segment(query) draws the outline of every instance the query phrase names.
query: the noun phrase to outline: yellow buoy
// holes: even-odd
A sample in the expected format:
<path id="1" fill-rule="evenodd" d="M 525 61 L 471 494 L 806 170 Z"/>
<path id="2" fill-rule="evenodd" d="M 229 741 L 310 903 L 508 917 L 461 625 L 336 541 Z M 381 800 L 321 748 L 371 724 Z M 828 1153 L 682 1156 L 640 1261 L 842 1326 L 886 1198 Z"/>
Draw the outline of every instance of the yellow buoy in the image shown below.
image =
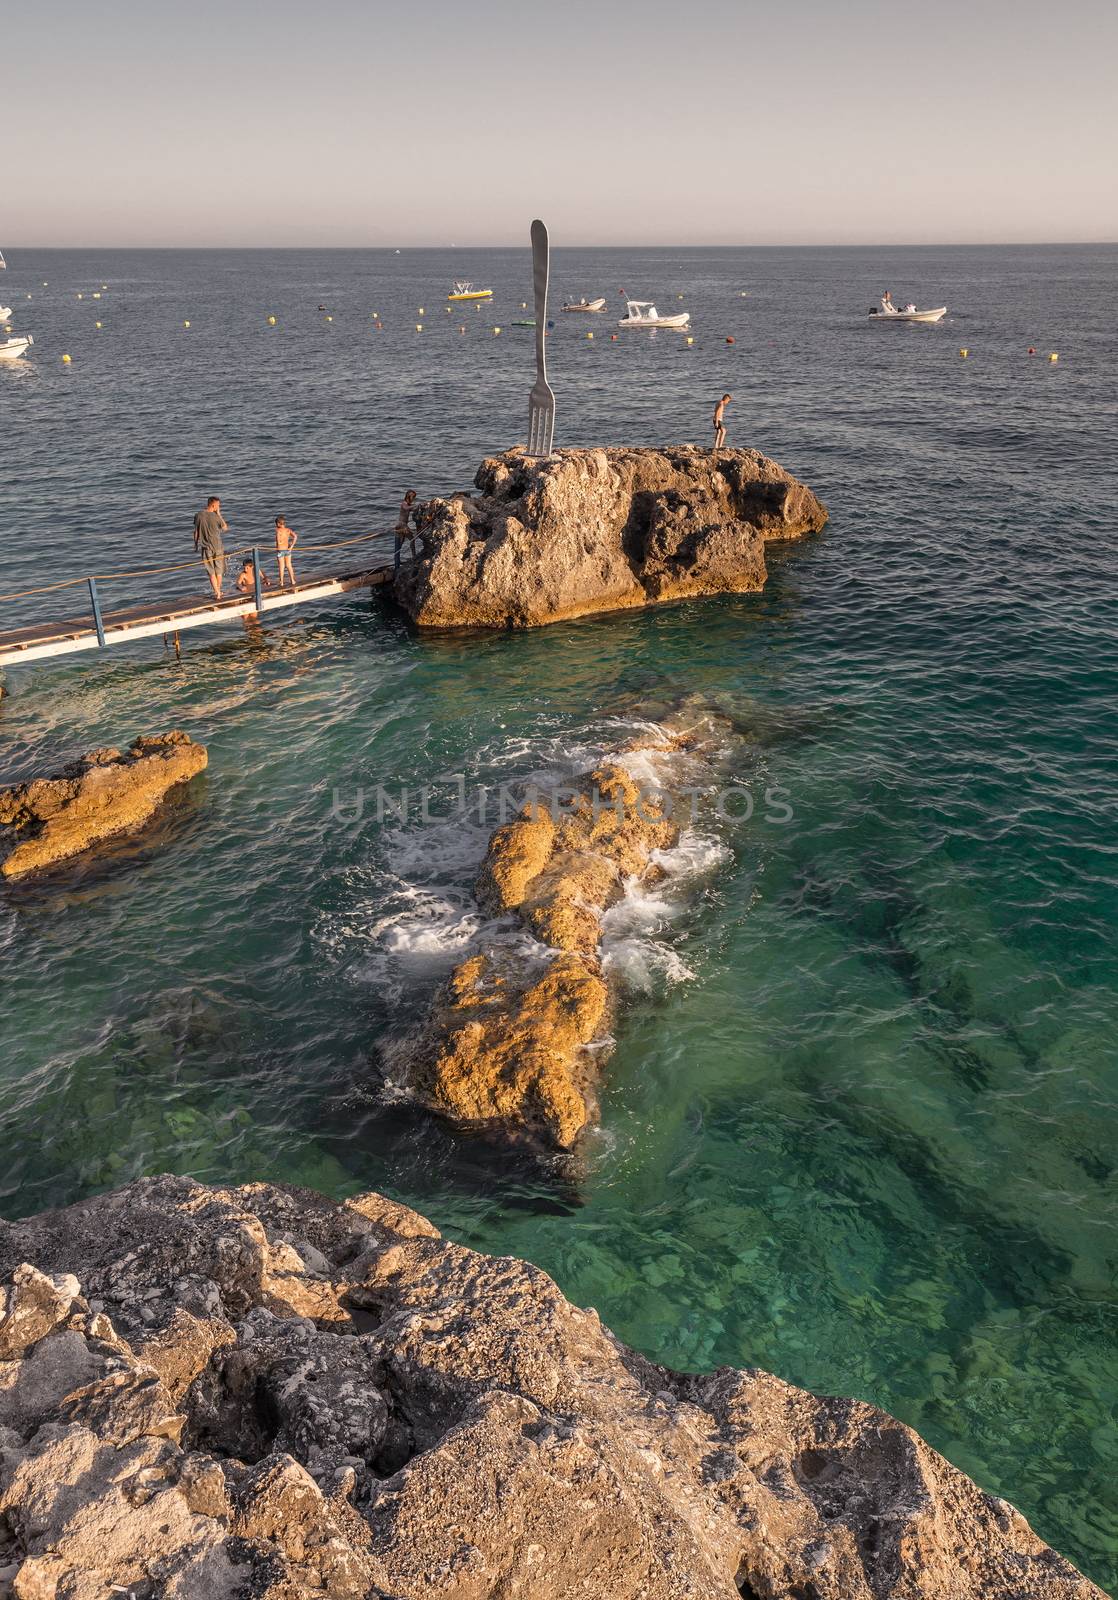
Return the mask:
<path id="1" fill-rule="evenodd" d="M 586 337 L 588 340 L 592 340 L 594 336 L 592 332 L 587 332 Z"/>
<path id="2" fill-rule="evenodd" d="M 97 299 L 101 298 L 100 292 L 93 292 L 92 298 Z"/>
<path id="3" fill-rule="evenodd" d="M 71 364 L 71 356 L 68 354 L 63 354 L 61 358 L 63 364 Z"/>
<path id="4" fill-rule="evenodd" d="M 686 345 L 692 345 L 694 341 L 693 336 L 687 336 L 686 341 Z"/>
<path id="5" fill-rule="evenodd" d="M 184 320 L 183 325 L 184 329 L 189 329 L 191 325 L 190 320 Z"/>
<path id="6" fill-rule="evenodd" d="M 101 321 L 97 321 L 95 324 L 95 329 L 101 329 L 103 325 Z"/>
<path id="7" fill-rule="evenodd" d="M 273 315 L 269 315 L 267 319 L 267 324 L 270 326 L 275 326 L 277 321 L 276 317 Z"/>
<path id="8" fill-rule="evenodd" d="M 102 286 L 102 290 L 107 290 L 108 285 L 106 284 L 108 283 L 103 283 Z"/>
<path id="9" fill-rule="evenodd" d="M 1048 360 L 1053 363 L 1059 360 L 1058 353 L 1053 352 L 1049 354 Z"/>
<path id="10" fill-rule="evenodd" d="M 425 315 L 425 308 L 419 306 L 418 311 L 419 315 Z"/>
<path id="11" fill-rule="evenodd" d="M 969 351 L 967 347 L 963 347 L 959 349 L 959 356 L 964 359 L 968 357 Z"/>
<path id="12" fill-rule="evenodd" d="M 80 293 L 77 294 L 77 299 L 81 300 L 84 296 Z"/>
<path id="13" fill-rule="evenodd" d="M 498 335 L 501 331 L 501 328 L 498 326 L 494 326 L 493 331 L 494 335 Z"/>
<path id="14" fill-rule="evenodd" d="M 42 284 L 43 288 L 48 286 L 48 281 L 44 280 Z"/>
<path id="15" fill-rule="evenodd" d="M 419 332 L 423 331 L 423 324 L 418 322 L 415 326 L 416 331 Z"/>
<path id="16" fill-rule="evenodd" d="M 325 319 L 326 323 L 332 323 L 333 319 L 332 315 L 327 315 Z"/>

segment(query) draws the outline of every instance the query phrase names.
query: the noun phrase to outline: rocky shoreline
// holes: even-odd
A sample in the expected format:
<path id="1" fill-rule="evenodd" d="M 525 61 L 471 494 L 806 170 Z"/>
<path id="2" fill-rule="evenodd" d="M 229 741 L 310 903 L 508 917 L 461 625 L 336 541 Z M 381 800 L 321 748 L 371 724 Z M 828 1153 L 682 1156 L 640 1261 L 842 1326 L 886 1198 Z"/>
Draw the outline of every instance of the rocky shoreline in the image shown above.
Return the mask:
<path id="1" fill-rule="evenodd" d="M 756 1369 L 687 1376 L 652 1365 L 613 1337 L 593 1312 L 571 1306 L 543 1271 L 511 1258 L 486 1258 L 448 1242 L 416 1212 L 371 1193 L 337 1204 L 313 1193 L 259 1184 L 225 1190 L 164 1176 L 0 1229 L 0 1595 L 16 1600 L 99 1600 L 122 1589 L 138 1600 L 429 1600 L 562 1600 L 1054 1600 L 1101 1600 L 1101 1592 L 1037 1538 L 1010 1504 L 984 1493 L 899 1422 L 860 1401 L 819 1398 Z"/>
<path id="2" fill-rule="evenodd" d="M 767 541 L 800 537 L 825 526 L 828 511 L 815 495 L 772 460 L 753 450 L 703 450 L 688 445 L 657 448 L 562 449 L 545 458 L 527 458 L 519 448 L 482 461 L 474 482 L 480 493 L 428 501 L 421 517 L 422 553 L 402 568 L 393 585 L 394 598 L 422 628 L 527 628 L 598 613 L 641 607 L 689 597 L 761 590 L 767 577 L 764 548 Z"/>

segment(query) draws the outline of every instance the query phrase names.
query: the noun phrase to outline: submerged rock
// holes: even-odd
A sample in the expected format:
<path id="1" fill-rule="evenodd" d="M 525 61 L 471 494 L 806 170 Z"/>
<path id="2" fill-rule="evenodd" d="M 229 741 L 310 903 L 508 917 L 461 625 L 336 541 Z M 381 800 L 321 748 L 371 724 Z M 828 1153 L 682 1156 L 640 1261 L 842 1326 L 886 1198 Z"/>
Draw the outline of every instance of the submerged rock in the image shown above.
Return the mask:
<path id="1" fill-rule="evenodd" d="M 423 555 L 402 569 L 394 584 L 394 595 L 419 626 L 520 628 L 692 596 L 761 590 L 766 578 L 764 541 L 816 532 L 826 523 L 827 510 L 812 492 L 773 461 L 753 450 L 712 451 L 681 447 L 561 450 L 544 459 L 526 458 L 519 449 L 483 461 L 475 481 L 480 495 L 431 500 L 423 510 Z"/>
<path id="2" fill-rule="evenodd" d="M 437 997 L 425 1030 L 400 1053 L 410 1091 L 435 1111 L 459 1123 L 497 1127 L 502 1133 L 526 1136 L 552 1150 L 569 1151 L 597 1115 L 596 1087 L 611 993 L 600 957 L 601 914 L 622 895 L 626 880 L 654 873 L 653 852 L 672 843 L 677 834 L 655 798 L 644 794 L 622 765 L 607 763 L 562 788 L 560 796 L 527 802 L 516 819 L 495 830 L 475 888 L 480 907 L 494 917 L 515 916 L 537 944 L 526 949 L 498 922 L 492 925 L 481 950 L 460 963 Z"/>
<path id="3" fill-rule="evenodd" d="M 686 1376 L 652 1365 L 567 1301 L 543 1271 L 511 1258 L 490 1259 L 444 1241 L 421 1216 L 372 1193 L 337 1204 L 311 1193 L 259 1184 L 224 1190 L 163 1176 L 0 1231 L 0 1589 L 20 1600 L 100 1600 L 117 1587 L 155 1600 L 292 1600 L 325 1595 L 343 1600 L 481 1600 L 514 1595 L 531 1600 L 1057 1600 L 1102 1600 L 1101 1592 L 1040 1541 L 1012 1506 L 980 1490 L 903 1425 L 863 1402 L 816 1397 L 757 1370 Z"/>
<path id="4" fill-rule="evenodd" d="M 13 879 L 68 859 L 113 836 L 140 828 L 149 822 L 169 790 L 199 774 L 207 765 L 207 750 L 184 733 L 175 730 L 162 735 L 137 738 L 126 752 L 110 748 L 94 750 L 53 777 L 41 778 L 0 791 L 0 852 L 4 852 L 0 872 Z"/>

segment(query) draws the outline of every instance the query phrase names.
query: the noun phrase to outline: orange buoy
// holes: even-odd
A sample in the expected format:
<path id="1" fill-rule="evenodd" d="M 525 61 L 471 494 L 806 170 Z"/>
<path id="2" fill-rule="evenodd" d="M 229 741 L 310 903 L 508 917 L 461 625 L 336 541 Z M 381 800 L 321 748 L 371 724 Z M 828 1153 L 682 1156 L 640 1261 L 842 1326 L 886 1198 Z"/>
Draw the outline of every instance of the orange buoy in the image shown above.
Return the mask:
<path id="1" fill-rule="evenodd" d="M 725 342 L 731 345 L 735 343 L 735 338 L 732 336 L 727 336 Z"/>

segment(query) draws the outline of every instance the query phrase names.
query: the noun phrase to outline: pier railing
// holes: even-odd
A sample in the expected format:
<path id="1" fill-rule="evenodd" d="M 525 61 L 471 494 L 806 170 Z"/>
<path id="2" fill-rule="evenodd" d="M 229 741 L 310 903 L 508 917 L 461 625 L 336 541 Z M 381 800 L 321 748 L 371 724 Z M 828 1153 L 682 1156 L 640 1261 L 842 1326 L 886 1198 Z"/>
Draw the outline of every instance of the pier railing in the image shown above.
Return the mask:
<path id="1" fill-rule="evenodd" d="M 161 603 L 189 604 L 194 597 L 193 576 L 198 578 L 196 593 L 199 605 L 213 602 L 205 560 L 199 555 L 189 560 L 131 569 L 92 573 L 0 593 L 0 634 L 44 621 L 64 606 L 74 622 L 94 629 L 99 645 L 105 645 L 105 618 L 122 607 Z M 393 531 L 379 531 L 316 544 L 298 543 L 289 554 L 300 586 L 336 572 L 341 560 L 348 566 L 391 559 Z M 251 545 L 226 549 L 222 597 L 234 595 L 239 571 L 246 560 L 252 563 L 253 591 L 258 607 L 267 591 L 264 580 L 267 568 L 275 562 L 278 582 L 278 550 L 271 546 Z M 331 571 L 323 572 L 324 557 Z"/>

